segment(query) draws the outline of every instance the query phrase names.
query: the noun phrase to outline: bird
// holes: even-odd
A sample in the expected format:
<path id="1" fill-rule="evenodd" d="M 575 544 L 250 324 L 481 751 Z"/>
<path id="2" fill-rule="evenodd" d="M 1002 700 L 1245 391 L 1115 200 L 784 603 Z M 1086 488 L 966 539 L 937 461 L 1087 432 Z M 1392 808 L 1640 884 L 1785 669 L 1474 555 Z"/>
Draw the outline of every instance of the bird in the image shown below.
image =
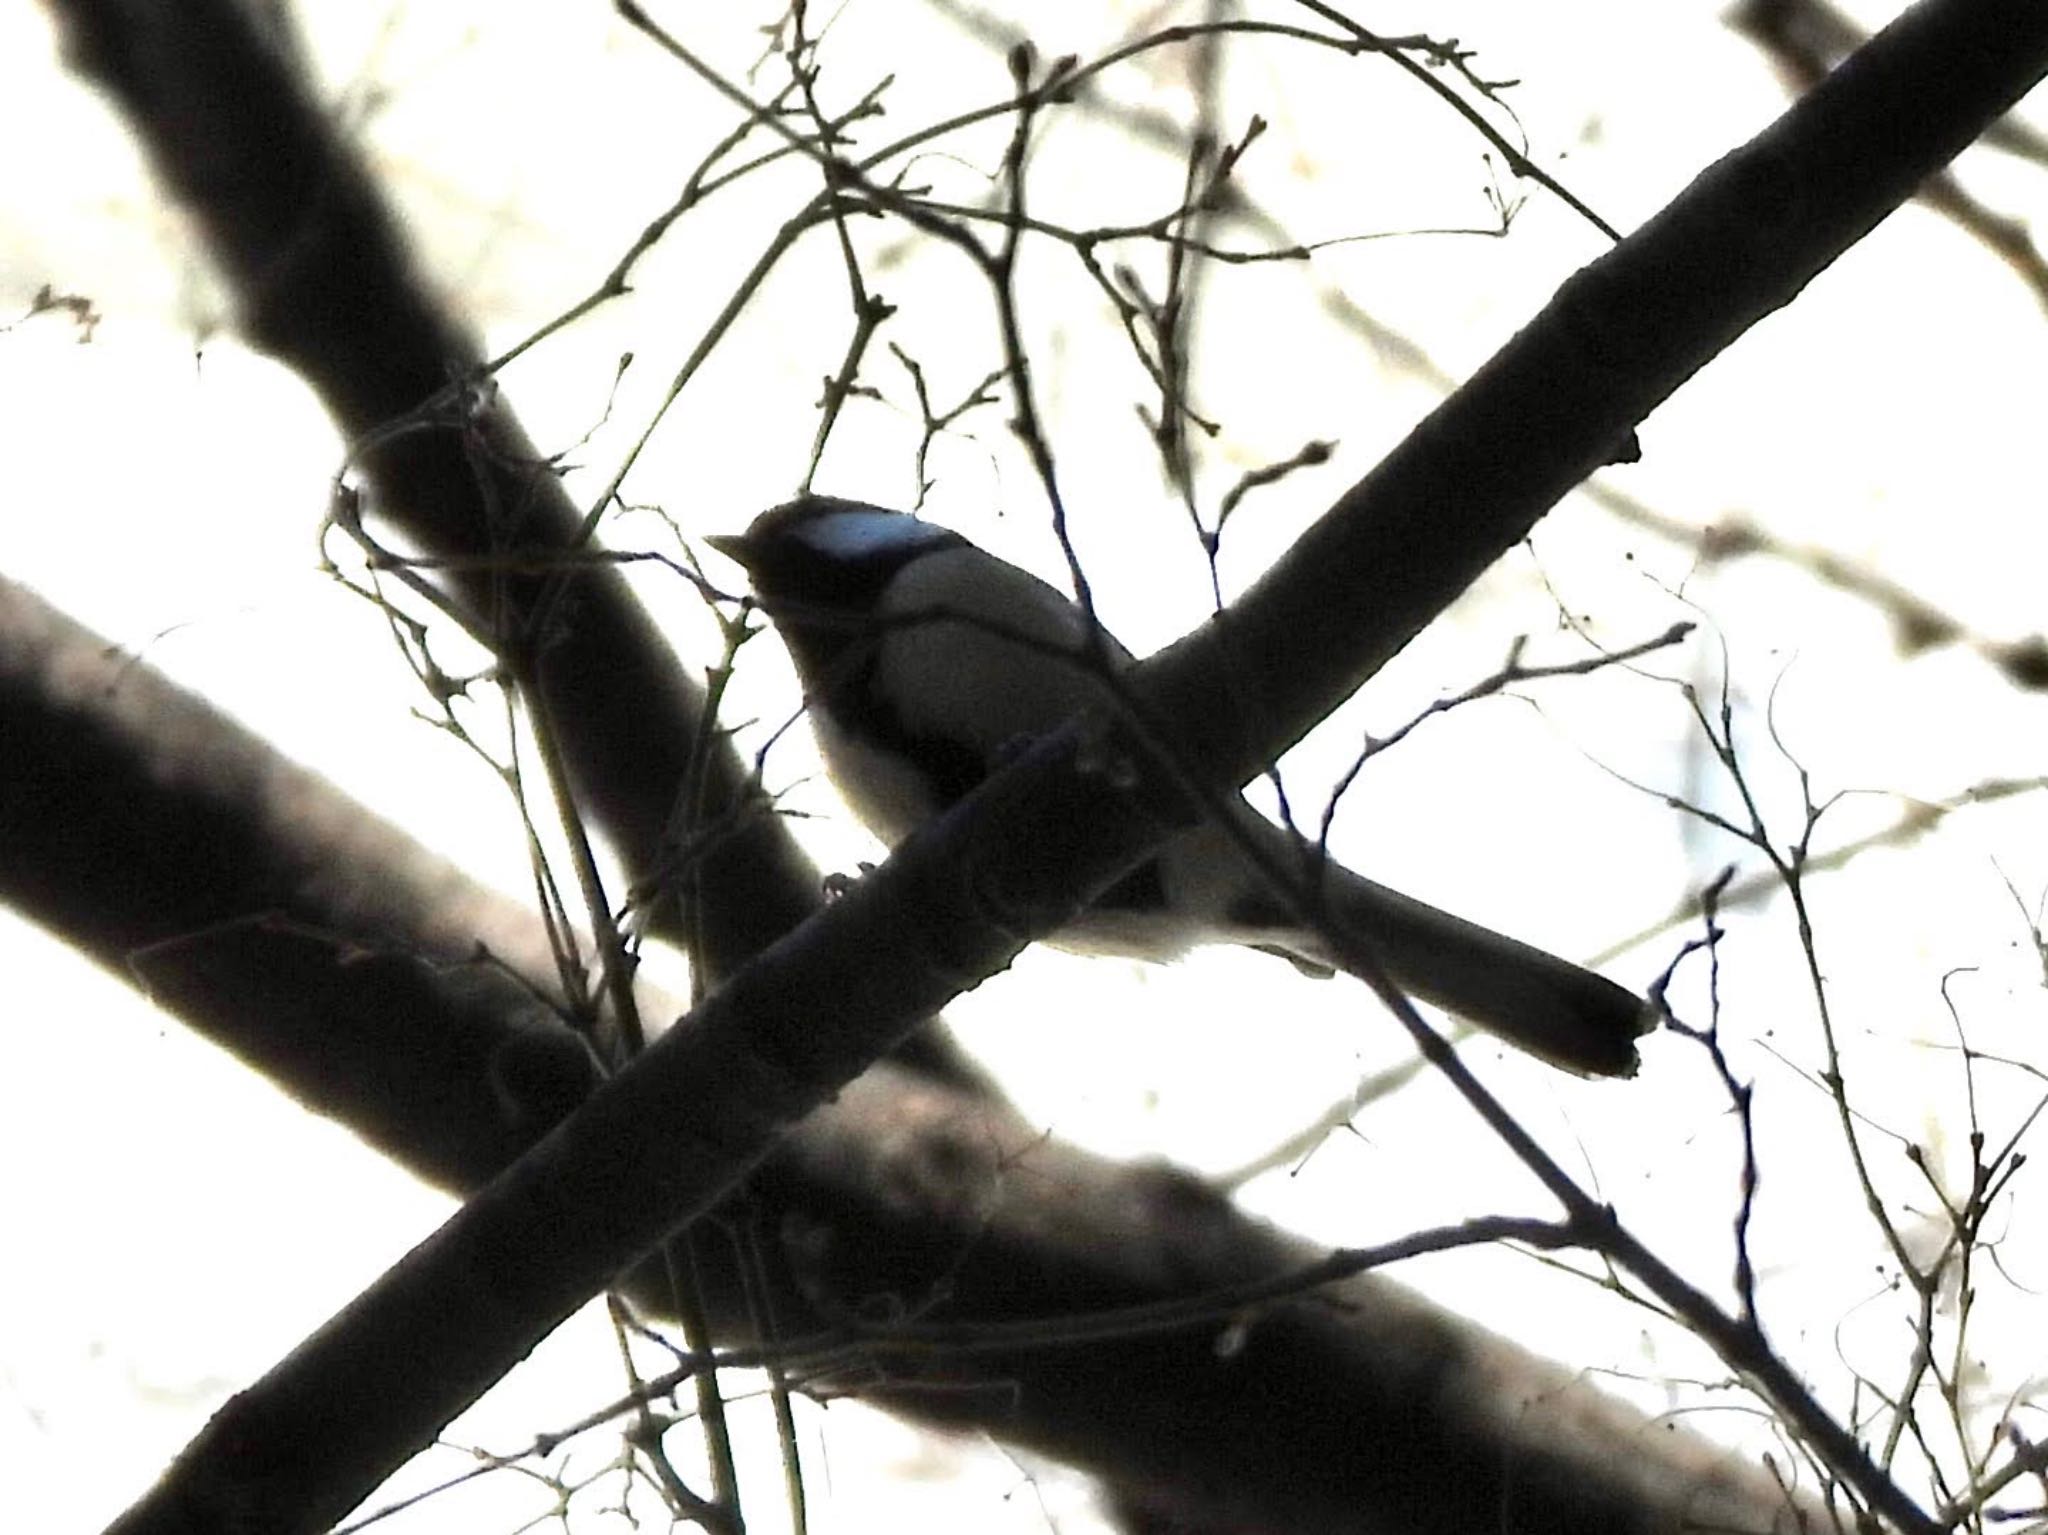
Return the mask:
<path id="1" fill-rule="evenodd" d="M 1124 668 L 1135 660 L 1070 596 L 943 525 L 906 512 L 811 493 L 762 512 L 742 534 L 713 534 L 703 541 L 739 566 L 793 661 L 827 774 L 854 813 L 891 849 L 972 790 L 1027 743 L 1106 701 L 1106 686 L 1087 656 Z M 1581 1077 L 1627 1077 L 1638 1068 L 1636 1041 L 1653 1019 L 1639 995 L 1587 969 L 1376 883 L 1330 859 L 1322 865 L 1324 911 L 1354 934 L 1398 987 Z M 1227 942 L 1278 954 L 1309 974 L 1344 968 L 1331 943 L 1300 921 L 1244 847 L 1247 840 L 1284 868 L 1301 868 L 1296 836 L 1233 795 L 1225 814 L 1172 833 L 1154 853 L 1046 941 L 1081 952 L 1169 961 L 1200 945 Z"/>

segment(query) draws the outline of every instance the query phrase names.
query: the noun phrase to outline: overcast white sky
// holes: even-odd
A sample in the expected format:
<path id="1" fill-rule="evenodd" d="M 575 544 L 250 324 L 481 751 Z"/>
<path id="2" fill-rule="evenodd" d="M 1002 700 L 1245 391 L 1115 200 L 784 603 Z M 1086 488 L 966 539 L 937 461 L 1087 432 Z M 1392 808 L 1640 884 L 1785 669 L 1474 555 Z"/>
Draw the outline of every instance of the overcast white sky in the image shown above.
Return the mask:
<path id="1" fill-rule="evenodd" d="M 0 333 L 11 511 L 0 523 L 0 569 L 241 715 L 372 805 L 512 891 L 526 887 L 521 839 L 473 761 L 419 721 L 380 620 L 317 573 L 314 537 L 340 445 L 294 380 L 235 345 L 221 301 L 106 107 L 56 66 L 42 12 L 0 9 L 0 89 L 19 149 L 0 165 L 0 320 L 22 313 L 42 284 L 90 296 L 103 317 L 88 346 L 51 316 Z M 88 1528 L 117 1511 L 212 1410 L 443 1218 L 448 1207 L 33 931 L 0 915 L 12 1007 L 0 1094 L 0 1211 L 13 1251 L 0 1347 L 0 1454 L 21 1528 Z M 1645 459 L 1605 483 L 1684 525 L 1737 515 L 1901 581 L 1995 640 L 2043 628 L 2042 299 L 1943 219 L 1915 207 L 1897 216 L 1644 425 Z M 1715 566 L 1576 497 L 1287 765 L 1298 802 L 1313 804 L 1359 741 L 1491 671 L 1521 634 L 1537 660 L 1575 657 L 1557 602 L 1617 643 L 1696 617 L 1699 641 L 1649 669 L 1731 694 L 1759 794 L 1782 842 L 1799 831 L 1796 771 L 1766 738 L 1764 701 L 1818 796 L 1870 789 L 1822 824 L 1821 849 L 1886 825 L 1905 795 L 1937 800 L 2048 766 L 2048 701 L 2015 693 L 1967 646 L 1902 659 L 1872 607 L 1773 561 Z M 501 347 L 584 295 L 730 120 L 730 113 L 601 9 L 309 5 L 308 37 L 437 274 Z M 1664 805 L 1664 791 L 1731 804 L 1668 682 L 1614 674 L 1461 710 L 1374 765 L 1339 826 L 1338 850 L 1383 878 L 1572 955 L 1593 956 L 1653 926 L 1724 863 L 1759 860 Z M 1280 1143 L 1406 1047 L 1356 986 L 1311 983 L 1259 955 L 1208 954 L 1166 971 L 1038 953 L 955 1009 L 961 1032 L 1057 1135 L 1108 1151 L 1227 1171 Z M 1603 243 L 1539 189 L 1504 186 L 1529 202 L 1507 241 L 1429 234 L 1331 246 L 1309 269 L 1233 268 L 1212 278 L 1196 395 L 1226 429 L 1210 450 L 1206 494 L 1320 436 L 1340 452 L 1249 505 L 1224 569 L 1238 586 L 1439 396 L 1331 316 L 1338 295 L 1462 378 Z M 1963 1169 L 1964 1096 L 1942 976 L 1974 1044 L 2043 1064 L 2041 971 L 2023 922 L 2048 890 L 2048 811 L 2026 794 L 1958 814 L 1815 885 L 1821 952 L 1875 1123 Z M 1474 3 L 1360 17 L 1460 37 L 1513 92 L 1535 156 L 1625 232 L 1784 105 L 1769 66 L 1705 5 Z M 1756 1232 L 1771 1332 L 1842 1408 L 1853 1367 L 1895 1382 L 1910 1340 L 1811 1073 L 1820 1056 L 1785 903 L 1734 912 L 1722 986 L 1737 1067 L 1757 1082 L 1765 1189 Z M 1430 97 L 1375 63 L 1244 48 L 1227 73 L 1225 131 L 1267 117 L 1248 183 L 1301 240 L 1484 224 L 1498 168 Z M 1133 414 L 1149 392 L 1102 307 L 1051 250 L 1033 257 L 1040 378 L 1082 551 L 1110 625 L 1144 651 L 1206 611 L 1204 573 Z M 731 530 L 792 489 L 845 334 L 844 289 L 822 244 L 768 287 L 705 381 L 672 412 L 626 489 L 694 535 Z M 1659 1040 L 1632 1085 L 1579 1085 L 1479 1045 L 1473 1053 L 1535 1130 L 1701 1284 L 1725 1286 L 1736 1168 L 1725 1105 L 1694 1050 Z M 737 188 L 648 260 L 635 294 L 543 348 L 504 381 L 536 437 L 604 480 L 734 277 L 809 188 L 768 179 Z M 1246 1206 L 1323 1240 L 1356 1244 L 1481 1210 L 1543 1209 L 1534 1190 L 1441 1088 L 1423 1081 L 1243 1190 Z M 841 1407 L 804 1416 L 817 1530 L 1095 1528 L 1076 1481 Z M 1405 1278 L 1660 1405 L 1726 1400 L 1666 1380 L 1718 1378 L 1694 1345 L 1586 1285 L 1502 1252 L 1437 1260 Z M 886 73 L 895 129 L 1005 93 L 1002 57 L 913 0 L 849 0 L 826 46 L 824 89 L 849 101 Z M 1042 506 L 994 411 L 934 453 L 932 514 L 1056 578 Z M 1037 155 L 1039 209 L 1075 223 L 1152 218 L 1177 198 L 1178 167 L 1078 121 L 1053 123 Z M 2028 1392 L 2041 1367 L 2042 1223 L 2025 1173 L 1998 1223 L 1999 1271 L 1981 1274 L 1987 1399 Z M 876 270 L 903 312 L 892 331 L 952 397 L 995 364 L 971 278 L 922 252 Z M 504 1450 L 617 1394 L 608 1338 L 588 1314 L 458 1434 Z M 876 359 L 884 399 L 851 412 L 818 488 L 901 504 L 912 494 L 904 378 Z M 1041 53 L 1092 52 L 1179 9 L 1071 4 L 1029 8 Z M 772 9 L 670 7 L 708 57 L 740 74 Z M 2040 219 L 2042 167 L 1979 154 L 1964 179 L 2006 215 Z M 1185 115 L 1185 56 L 1166 51 L 1111 77 L 1120 102 Z M 798 793 L 825 866 L 849 869 L 873 847 L 816 786 Z M 735 716 L 780 721 L 796 695 L 768 644 L 751 649 Z M 1001 142 L 981 135 L 917 166 L 938 187 L 973 197 Z M 2039 1087 L 2016 1070 L 1979 1078 L 1991 1141 L 2015 1130 Z M 709 629 L 674 578 L 649 577 L 649 598 L 706 660 Z M 479 1501 L 390 1528 L 514 1528 L 517 1517 Z M 1643 984 L 1676 948 L 1671 932 L 1614 955 L 1613 974 Z M 797 735 L 769 759 L 785 783 L 813 771 Z M 614 544 L 671 540 L 653 517 L 615 527 Z M 602 426 L 618 356 L 637 355 Z M 534 1498 L 507 1477 L 483 1497 Z M 749 1522 L 778 1528 L 765 1490 Z"/>

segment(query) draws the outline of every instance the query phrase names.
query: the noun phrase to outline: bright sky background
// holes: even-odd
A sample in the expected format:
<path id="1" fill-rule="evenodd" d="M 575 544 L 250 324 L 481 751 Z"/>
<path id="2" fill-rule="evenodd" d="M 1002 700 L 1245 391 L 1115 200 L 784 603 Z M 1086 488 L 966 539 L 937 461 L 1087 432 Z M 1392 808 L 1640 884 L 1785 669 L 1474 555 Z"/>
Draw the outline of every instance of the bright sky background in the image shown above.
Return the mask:
<path id="1" fill-rule="evenodd" d="M 340 446 L 297 382 L 234 344 L 222 300 L 107 109 L 56 67 L 41 12 L 0 9 L 0 99 L 39 150 L 0 161 L 0 322 L 46 284 L 90 296 L 103 317 L 88 346 L 55 316 L 0 332 L 12 513 L 0 522 L 0 570 L 195 687 L 481 875 L 523 889 L 522 845 L 474 762 L 420 722 L 380 620 L 317 573 L 314 536 Z M 120 1509 L 215 1408 L 442 1219 L 448 1207 L 35 932 L 0 914 L 12 1009 L 0 1096 L 0 1208 L 13 1252 L 0 1350 L 0 1454 L 21 1528 L 91 1528 Z M 1996 258 L 1918 207 L 1893 219 L 1645 424 L 1644 460 L 1603 483 L 1686 525 L 1735 515 L 1882 572 L 1996 640 L 2041 631 L 2048 536 L 2040 462 L 2043 305 Z M 1556 602 L 1617 644 L 1695 617 L 1699 641 L 1646 670 L 1731 694 L 1744 757 L 1781 844 L 1799 832 L 1797 773 L 1767 739 L 1764 702 L 1819 797 L 1866 789 L 1821 825 L 1821 850 L 1888 825 L 1903 795 L 1935 800 L 2048 765 L 2048 701 L 2016 693 L 1964 646 L 1902 659 L 1872 608 L 1773 561 L 1715 566 L 1576 497 L 1286 765 L 1296 802 L 1313 806 L 1359 742 L 1491 672 L 1521 634 L 1534 661 L 1577 658 Z M 503 347 L 590 291 L 732 115 L 602 8 L 414 4 L 306 7 L 318 65 L 404 210 L 429 268 Z M 1665 806 L 1664 792 L 1733 805 L 1668 682 L 1610 673 L 1460 710 L 1373 765 L 1339 823 L 1338 851 L 1381 878 L 1574 956 L 1593 956 L 1655 924 L 1743 849 Z M 1210 953 L 1166 971 L 1037 952 L 952 1011 L 964 1038 L 1054 1133 L 1104 1151 L 1227 1172 L 1282 1143 L 1406 1047 L 1357 986 L 1310 983 L 1262 956 Z M 1320 436 L 1340 452 L 1250 502 L 1231 532 L 1224 577 L 1237 588 L 1438 398 L 1437 388 L 1330 317 L 1340 296 L 1462 378 L 1602 246 L 1597 233 L 1533 187 L 1507 241 L 1431 234 L 1334 245 L 1312 264 L 1215 272 L 1200 338 L 1199 404 L 1227 427 L 1208 453 L 1205 495 Z M 1966 1169 L 1956 1018 L 1978 1047 L 2041 1062 L 2042 974 L 2024 923 L 2048 890 L 2044 796 L 1970 808 L 1815 885 L 1821 952 L 1870 1120 Z M 1372 26 L 1460 37 L 1513 92 L 1535 156 L 1625 231 L 1784 105 L 1769 66 L 1705 5 L 1473 3 L 1359 13 Z M 1755 1233 L 1771 1333 L 1841 1409 L 1853 1366 L 1897 1382 L 1910 1340 L 1812 1072 L 1819 1048 L 1785 902 L 1731 912 L 1721 988 L 1737 1070 L 1757 1083 L 1764 1192 Z M 1303 240 L 1488 223 L 1483 148 L 1428 96 L 1381 64 L 1245 47 L 1228 68 L 1225 131 L 1266 116 L 1247 184 Z M 1198 621 L 1208 602 L 1202 564 L 1133 415 L 1151 394 L 1098 300 L 1050 247 L 1031 257 L 1036 363 L 1080 547 L 1110 625 L 1142 652 Z M 692 535 L 733 529 L 792 489 L 847 330 L 843 279 L 819 237 L 758 298 L 706 377 L 670 414 L 626 489 Z M 503 382 L 537 440 L 587 466 L 571 490 L 602 484 L 733 280 L 810 188 L 795 174 L 733 188 L 647 260 L 636 291 L 516 366 Z M 1726 1106 L 1696 1050 L 1660 1039 L 1633 1085 L 1579 1085 L 1481 1044 L 1471 1053 L 1541 1137 L 1695 1280 L 1725 1292 L 1736 1161 Z M 1472 1213 L 1546 1206 L 1445 1090 L 1424 1080 L 1242 1190 L 1246 1207 L 1320 1239 L 1354 1245 Z M 979 1445 L 941 1444 L 847 1405 L 805 1415 L 815 1529 L 1095 1529 L 1080 1481 Z M 1404 1272 L 1408 1282 L 1660 1406 L 1728 1405 L 1711 1359 L 1642 1313 L 1511 1253 L 1465 1253 Z M 894 131 L 1006 93 L 1002 57 L 914 0 L 849 0 L 832 26 L 823 89 L 846 102 L 888 73 Z M 934 452 L 931 514 L 1056 579 L 1042 503 L 993 409 Z M 1036 210 L 1078 224 L 1152 218 L 1177 200 L 1180 168 L 1077 118 L 1052 122 L 1034 163 Z M 2043 1221 L 2024 1171 L 1996 1227 L 2000 1263 L 1979 1273 L 1987 1400 L 2030 1391 L 2042 1368 Z M 956 258 L 920 252 L 870 268 L 943 400 L 995 365 L 981 294 Z M 608 1336 L 588 1312 L 457 1436 L 507 1450 L 617 1394 Z M 907 382 L 878 352 L 818 488 L 901 504 L 912 494 Z M 1091 53 L 1180 9 L 1079 3 L 1029 8 L 1040 54 Z M 733 76 L 754 59 L 770 8 L 666 6 L 666 18 Z M 1965 183 L 2006 214 L 2040 219 L 2042 170 L 1986 153 L 1964 162 Z M 1166 49 L 1109 77 L 1118 102 L 1186 115 L 1185 54 Z M 734 717 L 786 718 L 797 695 L 768 642 L 751 649 Z M 2000 1144 L 2041 1095 L 2037 1078 L 1990 1068 L 1977 1081 L 1985 1132 Z M 979 195 L 1001 134 L 971 136 L 917 166 L 943 193 Z M 875 850 L 814 785 L 806 834 L 829 869 Z M 659 575 L 645 589 L 694 656 L 713 654 L 692 593 Z M 518 1516 L 480 1501 L 389 1529 L 514 1528 Z M 1669 931 L 1612 959 L 1617 978 L 1646 983 L 1676 949 Z M 1890 1192 L 1925 1211 L 1896 1141 L 1876 1137 Z M 781 783 L 813 772 L 800 731 L 769 758 Z M 674 547 L 656 518 L 617 525 L 610 542 Z M 773 1476 L 761 1472 L 749 1522 L 777 1528 Z M 506 1476 L 479 1496 L 539 1507 Z M 1739 1414 L 1703 1412 L 1708 1432 L 1742 1432 Z M 618 355 L 637 354 L 605 418 Z"/>

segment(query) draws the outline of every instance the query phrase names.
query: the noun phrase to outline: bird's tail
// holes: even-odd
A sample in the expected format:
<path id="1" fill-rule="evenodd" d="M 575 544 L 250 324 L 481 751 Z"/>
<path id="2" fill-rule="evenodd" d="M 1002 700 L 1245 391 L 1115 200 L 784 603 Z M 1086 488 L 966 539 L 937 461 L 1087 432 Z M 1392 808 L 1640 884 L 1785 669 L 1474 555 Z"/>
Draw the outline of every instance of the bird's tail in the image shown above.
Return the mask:
<path id="1" fill-rule="evenodd" d="M 1639 1067 L 1636 1042 L 1655 1020 L 1645 999 L 1588 969 L 1407 896 L 1330 861 L 1322 865 L 1321 895 L 1334 929 L 1359 942 L 1396 985 L 1558 1067 L 1582 1075 L 1628 1077 Z M 1284 930 L 1260 921 L 1256 908 L 1231 912 L 1257 946 L 1273 949 L 1303 965 L 1351 970 L 1337 947 L 1290 916 Z M 1299 854 L 1288 844 L 1285 853 L 1299 867 Z M 1286 836 L 1268 823 L 1278 847 Z"/>

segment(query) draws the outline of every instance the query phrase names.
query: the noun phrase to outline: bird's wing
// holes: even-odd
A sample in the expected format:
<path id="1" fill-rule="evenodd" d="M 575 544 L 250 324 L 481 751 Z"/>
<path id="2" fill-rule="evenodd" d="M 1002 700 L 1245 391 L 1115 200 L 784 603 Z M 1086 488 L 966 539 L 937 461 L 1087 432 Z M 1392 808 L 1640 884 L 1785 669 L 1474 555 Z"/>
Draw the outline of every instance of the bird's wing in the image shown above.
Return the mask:
<path id="1" fill-rule="evenodd" d="M 1038 578 L 974 548 L 939 551 L 912 562 L 892 581 L 878 612 L 873 693 L 895 700 L 902 728 L 919 739 L 945 739 L 991 765 L 1014 751 L 1022 741 L 1049 733 L 1103 696 L 1091 663 L 1087 619 L 1071 600 Z M 1129 664 L 1129 653 L 1104 633 L 1099 654 L 1115 666 Z M 973 620 L 957 616 L 963 606 L 973 607 Z"/>

